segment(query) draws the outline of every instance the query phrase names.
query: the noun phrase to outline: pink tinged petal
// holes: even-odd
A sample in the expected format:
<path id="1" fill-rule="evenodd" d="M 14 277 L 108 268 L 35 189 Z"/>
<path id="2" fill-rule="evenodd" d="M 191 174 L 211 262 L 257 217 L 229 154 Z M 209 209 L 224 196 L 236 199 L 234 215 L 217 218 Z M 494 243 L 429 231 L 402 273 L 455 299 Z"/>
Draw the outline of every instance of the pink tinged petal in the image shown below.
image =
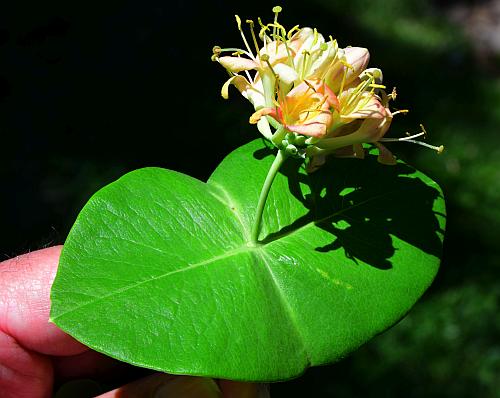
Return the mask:
<path id="1" fill-rule="evenodd" d="M 370 56 L 369 52 L 366 48 L 356 47 L 349 47 L 345 49 L 346 62 L 353 67 L 348 69 L 345 84 L 347 85 L 359 76 L 366 68 L 369 62 Z"/>
<path id="2" fill-rule="evenodd" d="M 364 142 L 369 143 L 378 141 L 380 138 L 380 129 L 381 121 L 378 119 L 367 118 L 363 122 L 359 129 L 354 133 L 359 139 L 359 142 Z"/>
<path id="3" fill-rule="evenodd" d="M 322 82 L 321 91 L 320 91 L 323 95 L 327 97 L 327 100 L 329 107 L 333 108 L 338 111 L 340 111 L 340 105 L 338 97 L 335 94 L 328 85 L 324 82 Z"/>
<path id="4" fill-rule="evenodd" d="M 297 125 L 287 125 L 285 126 L 287 130 L 300 134 L 313 137 L 320 138 L 326 135 L 326 124 L 319 122 L 314 122 L 310 123 Z"/>
<path id="5" fill-rule="evenodd" d="M 344 66 L 341 62 L 337 61 L 331 66 L 329 68 L 325 74 L 325 82 L 333 91 L 338 92 L 341 88 L 344 71 Z M 345 88 L 345 83 L 344 86 Z"/>
<path id="6" fill-rule="evenodd" d="M 229 87 L 231 84 L 235 86 L 240 92 L 241 93 L 243 93 L 251 87 L 249 83 L 246 78 L 240 75 L 235 75 L 227 80 L 224 84 L 221 90 L 221 94 L 224 99 L 228 99 L 229 95 Z"/>
<path id="7" fill-rule="evenodd" d="M 250 124 L 257 124 L 262 117 L 268 115 L 279 121 L 277 113 L 275 108 L 265 107 L 267 108 L 262 108 L 258 110 L 252 114 L 249 120 Z"/>
<path id="8" fill-rule="evenodd" d="M 382 119 L 388 116 L 387 110 L 380 102 L 378 98 L 374 95 L 372 95 L 368 102 L 362 108 L 348 114 L 341 115 L 341 119 L 346 122 L 353 119 L 367 119 L 365 118 Z M 366 98 L 367 97 L 363 96 L 357 101 L 362 102 L 366 102 Z"/>
<path id="9" fill-rule="evenodd" d="M 218 58 L 219 63 L 230 72 L 237 73 L 243 71 L 256 69 L 260 66 L 256 62 L 252 60 L 247 58 L 239 57 L 224 56 Z"/>
<path id="10" fill-rule="evenodd" d="M 299 50 L 308 39 L 313 38 L 314 34 L 314 33 L 313 29 L 306 27 L 304 27 L 295 33 L 291 38 L 288 44 L 289 48 L 291 48 L 296 54 Z"/>
<path id="11" fill-rule="evenodd" d="M 393 165 L 397 164 L 396 158 L 394 156 L 385 146 L 377 142 L 375 142 L 375 144 L 378 148 L 379 150 L 379 154 L 377 160 L 381 163 L 387 165 Z"/>
<path id="12" fill-rule="evenodd" d="M 384 135 L 387 131 L 392 121 L 392 117 L 391 116 L 382 119 L 374 118 L 368 118 L 364 120 L 359 129 L 355 133 L 357 137 L 359 137 L 359 142 L 374 143 L 380 140 Z"/>

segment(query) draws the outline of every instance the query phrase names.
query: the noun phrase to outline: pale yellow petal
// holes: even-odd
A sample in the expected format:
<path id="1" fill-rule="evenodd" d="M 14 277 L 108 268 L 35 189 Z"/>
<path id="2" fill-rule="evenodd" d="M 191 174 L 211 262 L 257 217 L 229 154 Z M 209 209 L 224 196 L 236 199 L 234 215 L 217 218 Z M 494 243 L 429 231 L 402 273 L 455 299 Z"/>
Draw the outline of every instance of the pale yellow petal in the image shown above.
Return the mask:
<path id="1" fill-rule="evenodd" d="M 240 93 L 244 93 L 249 87 L 250 89 L 250 85 L 246 78 L 240 75 L 235 75 L 230 78 L 226 81 L 222 87 L 221 92 L 221 94 L 224 99 L 228 99 L 229 95 L 229 87 L 231 84 L 235 86 L 240 92 Z"/>
<path id="2" fill-rule="evenodd" d="M 246 70 L 252 70 L 257 68 L 258 64 L 252 60 L 247 58 L 239 57 L 224 56 L 218 58 L 218 62 L 225 68 L 230 72 L 237 73 Z"/>

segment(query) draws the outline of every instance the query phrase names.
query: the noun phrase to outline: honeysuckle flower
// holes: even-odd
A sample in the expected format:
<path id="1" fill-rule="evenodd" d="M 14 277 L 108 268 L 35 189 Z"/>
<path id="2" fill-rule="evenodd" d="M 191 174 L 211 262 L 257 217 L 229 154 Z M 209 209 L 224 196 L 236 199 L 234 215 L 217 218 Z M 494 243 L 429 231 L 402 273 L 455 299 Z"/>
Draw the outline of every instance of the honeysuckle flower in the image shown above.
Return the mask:
<path id="1" fill-rule="evenodd" d="M 363 144 L 372 144 L 379 148 L 379 162 L 393 165 L 396 159 L 382 143 L 393 141 L 407 141 L 430 147 L 439 153 L 444 149 L 414 140 L 425 132 L 402 138 L 384 138 L 394 116 L 407 110 L 390 111 L 389 102 L 397 97 L 395 91 L 388 95 L 385 91 L 382 70 L 368 67 L 370 55 L 366 48 L 356 47 L 339 48 L 337 41 L 330 36 L 328 41 L 315 29 L 294 27 L 287 31 L 277 20 L 281 7 L 274 7 L 274 22 L 264 25 L 259 18 L 260 32 L 256 34 L 254 22 L 247 19 L 250 28 L 251 40 L 247 40 L 242 27 L 241 19 L 236 15 L 237 24 L 244 43 L 244 49 L 214 47 L 213 60 L 219 62 L 230 74 L 221 91 L 222 96 L 227 99 L 229 95 L 229 87 L 234 86 L 255 107 L 249 123 L 256 124 L 262 134 L 281 150 L 286 149 L 291 154 L 309 159 L 309 169 L 313 170 L 323 163 L 326 155 L 344 156 L 364 158 Z"/>

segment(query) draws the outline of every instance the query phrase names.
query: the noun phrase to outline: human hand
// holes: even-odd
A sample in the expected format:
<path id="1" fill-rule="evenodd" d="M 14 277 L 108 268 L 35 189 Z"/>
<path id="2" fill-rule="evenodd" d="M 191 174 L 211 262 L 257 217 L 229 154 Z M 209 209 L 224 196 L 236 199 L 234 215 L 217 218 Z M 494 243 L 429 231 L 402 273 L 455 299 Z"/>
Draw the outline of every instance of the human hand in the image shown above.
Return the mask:
<path id="1" fill-rule="evenodd" d="M 105 373 L 120 371 L 127 365 L 91 350 L 68 335 L 49 322 L 50 300 L 50 289 L 55 276 L 62 246 L 57 246 L 29 253 L 0 263 L 0 390 L 2 398 L 44 398 L 51 397 L 55 378 L 69 379 L 73 378 L 90 377 Z M 100 398 L 111 398 L 115 397 L 128 398 L 163 397 L 190 398 L 261 398 L 268 396 L 267 390 L 262 385 L 206 378 L 185 376 L 176 376 L 158 373 L 101 395 Z"/>

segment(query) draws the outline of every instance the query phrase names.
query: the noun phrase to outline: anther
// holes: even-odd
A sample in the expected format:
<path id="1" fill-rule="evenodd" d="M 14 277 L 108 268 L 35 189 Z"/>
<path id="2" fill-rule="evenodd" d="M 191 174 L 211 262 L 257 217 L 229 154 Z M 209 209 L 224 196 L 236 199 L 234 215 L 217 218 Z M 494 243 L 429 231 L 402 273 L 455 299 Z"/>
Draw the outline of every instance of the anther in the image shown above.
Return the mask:
<path id="1" fill-rule="evenodd" d="M 287 36 L 288 39 L 291 39 L 292 35 L 296 32 L 294 31 L 298 31 L 300 30 L 299 25 L 296 25 L 288 31 Z"/>
<path id="2" fill-rule="evenodd" d="M 241 20 L 239 16 L 237 15 L 235 15 L 236 23 L 237 21 L 238 30 L 242 31 L 241 30 Z"/>
<path id="3" fill-rule="evenodd" d="M 276 6 L 272 8 L 272 12 L 276 13 L 280 13 L 282 11 L 282 7 L 280 6 Z"/>

